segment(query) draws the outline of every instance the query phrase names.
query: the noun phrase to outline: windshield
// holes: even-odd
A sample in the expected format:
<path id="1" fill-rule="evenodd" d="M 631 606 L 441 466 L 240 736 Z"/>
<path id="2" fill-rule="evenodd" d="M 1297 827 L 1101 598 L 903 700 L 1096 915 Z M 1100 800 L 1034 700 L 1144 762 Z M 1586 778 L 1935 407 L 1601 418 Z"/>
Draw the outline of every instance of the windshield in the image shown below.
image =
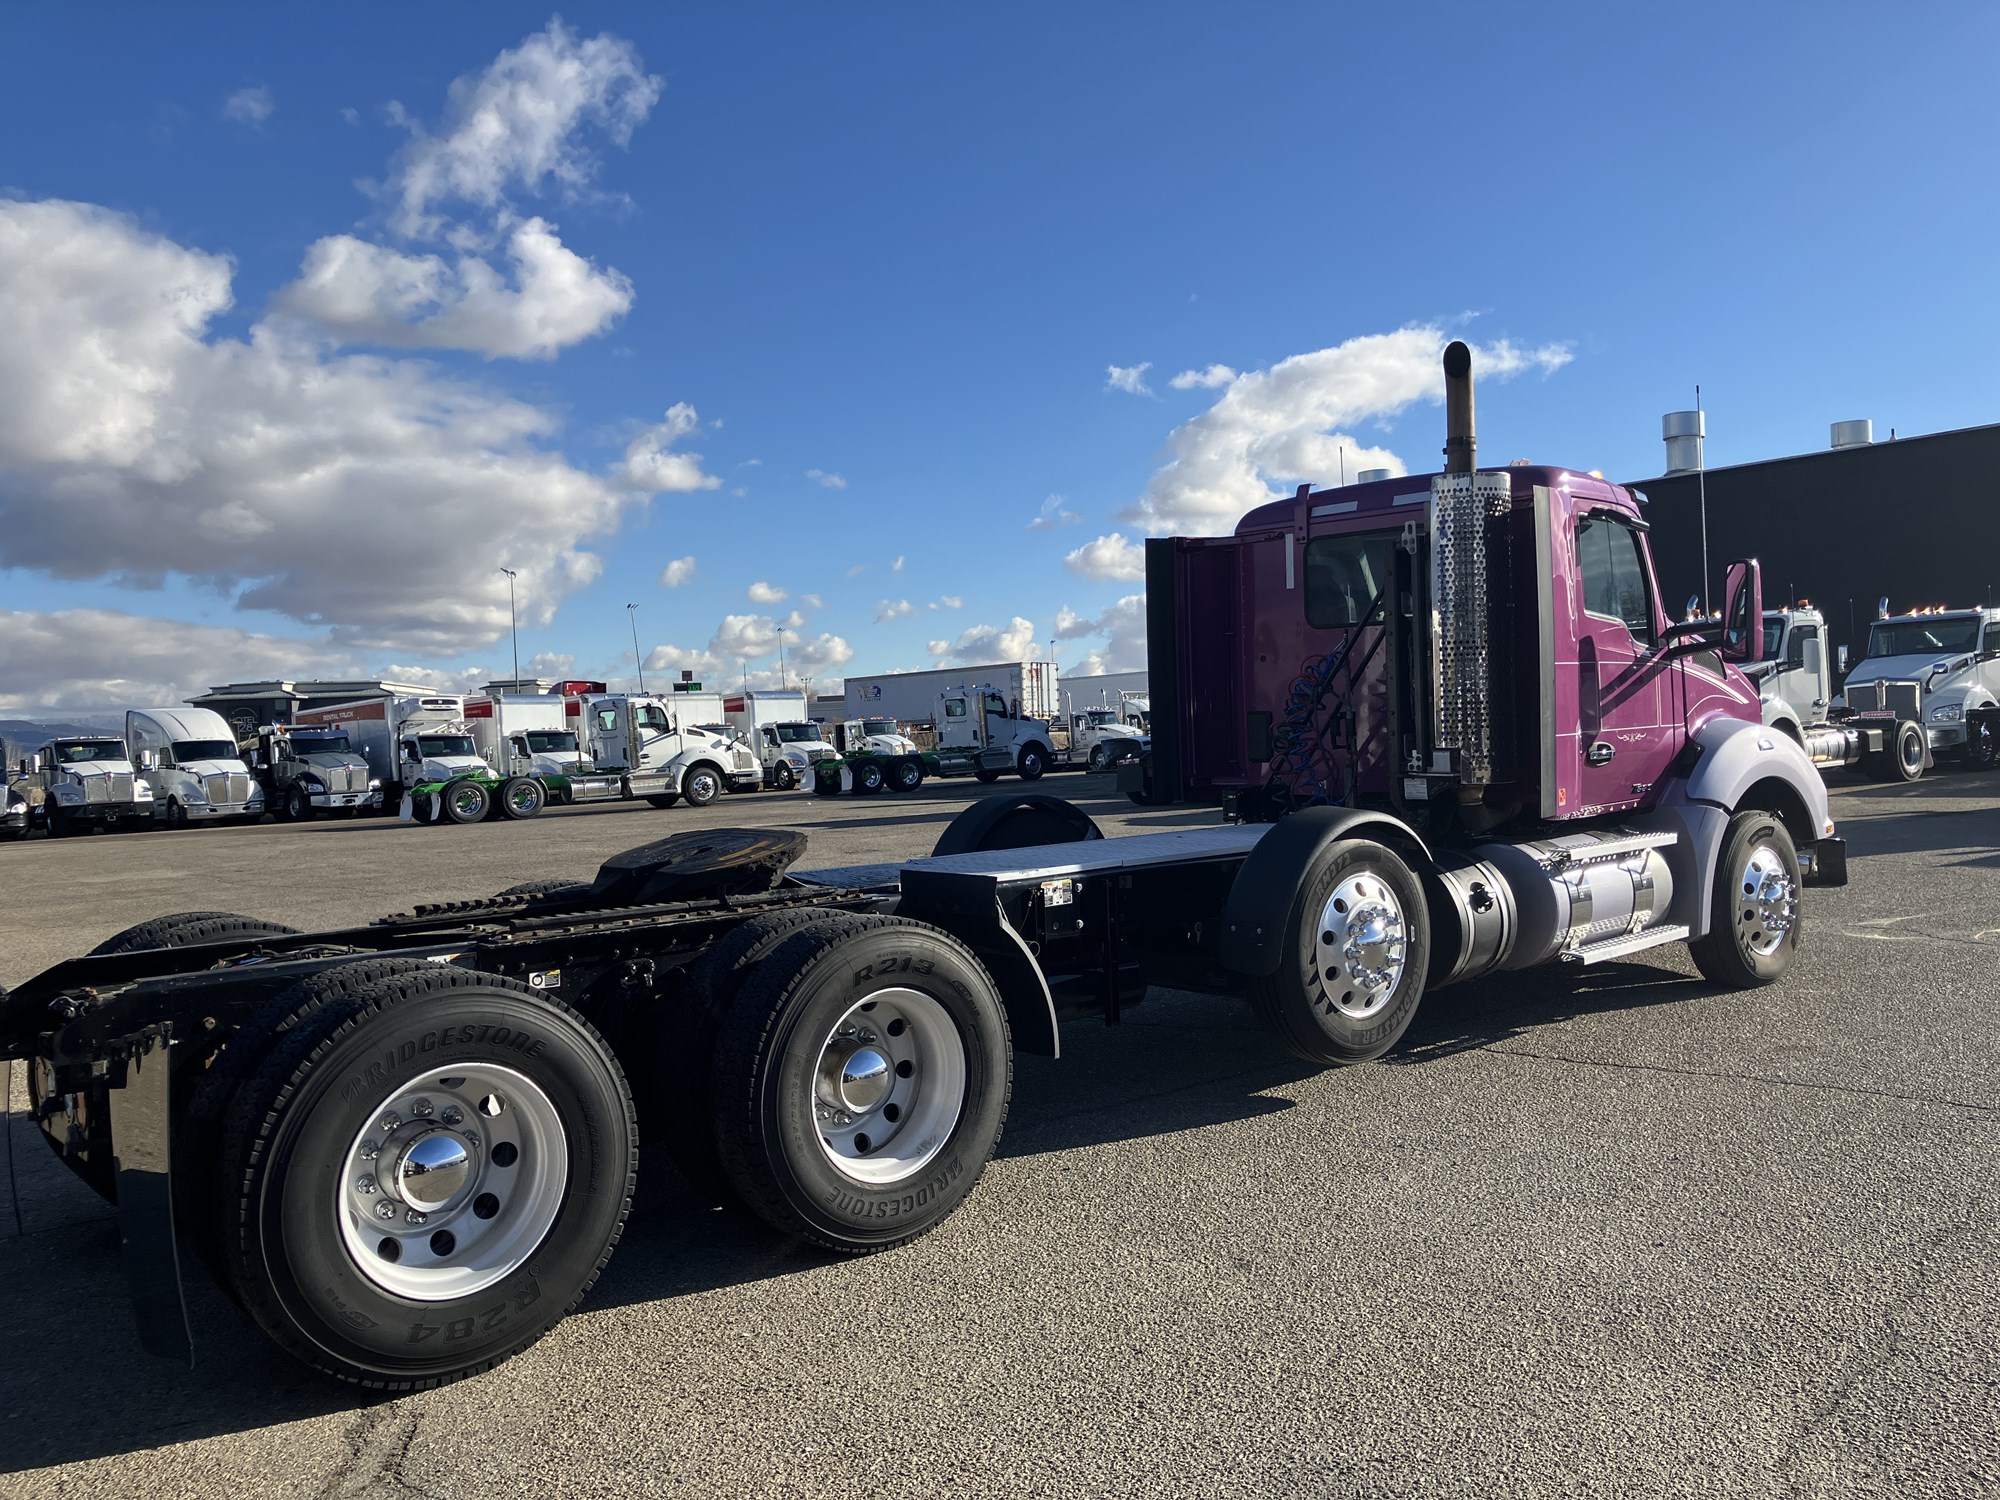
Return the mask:
<path id="1" fill-rule="evenodd" d="M 1089 725 L 1095 727 L 1101 727 L 1115 724 L 1119 721 L 1116 712 L 1111 710 L 1094 710 L 1087 713 L 1086 717 Z"/>
<path id="2" fill-rule="evenodd" d="M 872 718 L 862 720 L 862 733 L 867 736 L 895 736 L 901 734 L 897 721 L 881 718 Z"/>
<path id="3" fill-rule="evenodd" d="M 419 752 L 424 758 L 439 757 L 475 757 L 477 753 L 472 738 L 467 735 L 435 734 L 418 735 Z"/>
<path id="4" fill-rule="evenodd" d="M 1767 616 L 1764 622 L 1762 644 L 1757 659 L 1768 661 L 1777 659 L 1784 634 L 1784 621 L 1782 616 Z"/>
<path id="5" fill-rule="evenodd" d="M 525 737 L 530 754 L 574 752 L 579 748 L 576 733 L 568 731 L 528 731 Z"/>
<path id="6" fill-rule="evenodd" d="M 1873 658 L 1969 651 L 1977 645 L 1979 621 L 1977 617 L 1940 617 L 1876 622 L 1871 629 L 1867 656 Z"/>
<path id="7" fill-rule="evenodd" d="M 818 743 L 822 738 L 820 726 L 815 723 L 782 723 L 774 726 L 778 740 L 782 743 Z"/>
<path id="8" fill-rule="evenodd" d="M 98 741 L 82 741 L 59 743 L 55 746 L 55 759 L 62 764 L 74 764 L 98 761 L 123 761 L 128 758 L 126 748 L 122 742 L 113 740 Z"/>
<path id="9" fill-rule="evenodd" d="M 238 758 L 238 748 L 234 742 L 226 740 L 188 740 L 173 742 L 171 747 L 174 758 L 178 763 L 205 760 L 232 760 Z"/>
<path id="10" fill-rule="evenodd" d="M 346 734 L 316 735 L 304 735 L 295 733 L 290 737 L 295 754 L 302 755 L 349 752 L 351 747 Z"/>

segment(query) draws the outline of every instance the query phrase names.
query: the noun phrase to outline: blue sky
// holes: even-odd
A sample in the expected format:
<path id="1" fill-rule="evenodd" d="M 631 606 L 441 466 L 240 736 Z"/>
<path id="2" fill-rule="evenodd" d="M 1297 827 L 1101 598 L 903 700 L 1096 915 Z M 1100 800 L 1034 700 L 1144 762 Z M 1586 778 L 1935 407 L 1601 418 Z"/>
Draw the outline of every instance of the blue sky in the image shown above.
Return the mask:
<path id="1" fill-rule="evenodd" d="M 1822 447 L 1829 421 L 1862 415 L 1907 434 L 1996 421 L 1992 65 L 2000 23 L 1991 7 L 1575 7 L 1007 6 L 569 7 L 498 6 L 242 8 L 7 9 L 0 30 L 1 313 L 31 323 L 0 374 L 0 709 L 108 706 L 232 676 L 398 667 L 452 681 L 508 666 L 504 563 L 523 570 L 522 661 L 612 677 L 631 672 L 630 602 L 654 672 L 684 662 L 727 680 L 774 669 L 777 624 L 820 677 L 994 657 L 1055 635 L 1065 669 L 1143 660 L 1131 546 L 1149 530 L 1221 531 L 1265 490 L 1337 479 L 1331 449 L 1373 449 L 1414 472 L 1434 467 L 1442 420 L 1426 386 L 1437 341 L 1464 335 L 1489 356 L 1478 402 L 1484 452 L 1644 478 L 1660 468 L 1659 416 L 1704 388 L 1712 465 Z M 556 118 L 555 135 L 480 144 L 481 100 L 515 123 Z M 543 254 L 551 279 L 531 286 L 519 255 Z"/>

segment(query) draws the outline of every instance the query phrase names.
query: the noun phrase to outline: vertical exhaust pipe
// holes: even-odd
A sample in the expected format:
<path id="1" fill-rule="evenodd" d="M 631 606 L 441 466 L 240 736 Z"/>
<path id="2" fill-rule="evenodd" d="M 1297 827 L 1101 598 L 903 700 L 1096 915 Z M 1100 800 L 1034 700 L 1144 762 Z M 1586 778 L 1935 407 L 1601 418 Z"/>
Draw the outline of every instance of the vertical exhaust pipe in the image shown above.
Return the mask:
<path id="1" fill-rule="evenodd" d="M 1451 475 L 1475 473 L 1476 447 L 1470 349 L 1466 343 L 1455 339 L 1446 348 L 1443 355 L 1447 425 L 1447 441 L 1443 451 L 1446 459 L 1444 472 Z"/>

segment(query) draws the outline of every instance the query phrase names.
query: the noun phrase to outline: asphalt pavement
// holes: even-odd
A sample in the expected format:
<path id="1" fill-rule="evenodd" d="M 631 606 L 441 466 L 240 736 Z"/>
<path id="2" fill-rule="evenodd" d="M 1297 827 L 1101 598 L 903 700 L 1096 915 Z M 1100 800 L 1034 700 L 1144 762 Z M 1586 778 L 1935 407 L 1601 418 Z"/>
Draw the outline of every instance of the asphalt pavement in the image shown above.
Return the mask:
<path id="1" fill-rule="evenodd" d="M 861 1261 L 824 1256 L 686 1198 L 661 1152 L 644 1155 L 635 1217 L 596 1291 L 551 1336 L 495 1372 L 422 1396 L 375 1400 L 294 1366 L 212 1289 L 193 1292 L 201 1359 L 192 1372 L 146 1358 L 131 1331 L 115 1220 L 16 1117 L 10 1131 L 22 1227 L 0 1206 L 0 1495 L 748 1495 L 2000 1496 L 2000 775 L 1884 787 L 1841 779 L 1833 803 L 1853 859 L 1848 889 L 1808 892 L 1804 955 L 1779 986 L 1718 993 L 1675 948 L 1579 972 L 1546 967 L 1429 996 L 1406 1042 L 1377 1065 L 1319 1073 L 1288 1058 L 1237 1002 L 1157 991 L 1115 1028 L 1073 1023 L 1061 1062 L 1023 1057 L 1002 1152 L 962 1210 L 914 1246 Z M 813 863 L 846 864 L 924 854 L 947 819 L 985 788 L 934 784 L 908 798 L 733 797 L 706 811 L 605 807 L 554 812 L 530 824 L 425 829 L 380 819 L 0 844 L 0 982 L 10 983 L 164 911 L 223 908 L 318 927 L 548 876 L 586 876 L 608 853 L 699 823 L 807 827 Z M 1101 778 L 1061 777 L 1040 788 L 1077 798 L 1113 833 L 1214 821 L 1205 811 L 1132 809 Z"/>

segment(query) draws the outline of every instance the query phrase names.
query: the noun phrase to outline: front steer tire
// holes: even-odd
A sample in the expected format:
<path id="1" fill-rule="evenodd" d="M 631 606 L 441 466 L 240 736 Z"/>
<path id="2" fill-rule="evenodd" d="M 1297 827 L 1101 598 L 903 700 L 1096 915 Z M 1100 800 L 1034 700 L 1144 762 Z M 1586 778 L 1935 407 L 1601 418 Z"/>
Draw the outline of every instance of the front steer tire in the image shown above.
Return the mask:
<path id="1" fill-rule="evenodd" d="M 372 973 L 339 997 L 315 1000 L 281 1029 L 280 1039 L 230 1103 L 218 1150 L 217 1216 L 224 1227 L 222 1253 L 231 1293 L 280 1347 L 327 1375 L 382 1391 L 426 1389 L 490 1368 L 534 1342 L 582 1299 L 607 1261 L 629 1212 L 638 1155 L 631 1093 L 601 1037 L 576 1013 L 505 978 L 429 964 L 420 971 Z M 350 1214 L 349 1205 L 390 1203 L 384 1189 L 359 1197 L 355 1172 L 374 1178 L 356 1152 L 375 1144 L 374 1170 L 390 1176 L 389 1156 L 409 1150 L 415 1131 L 425 1139 L 455 1132 L 470 1163 L 457 1194 L 413 1226 L 402 1203 L 393 1220 Z M 440 1192 L 426 1176 L 395 1172 L 403 1193 Z M 467 1107 L 426 1115 L 416 1100 L 451 1102 L 467 1092 Z M 465 1239 L 470 1250 L 443 1242 L 441 1231 Z M 378 1247 L 391 1240 L 401 1247 L 393 1260 Z"/>
<path id="2" fill-rule="evenodd" d="M 714 1055 L 715 1127 L 720 1163 L 737 1197 L 775 1229 L 843 1253 L 869 1254 L 907 1243 L 942 1222 L 970 1192 L 998 1145 L 1011 1095 L 1013 1053 L 1004 1007 L 991 978 L 976 956 L 944 932 L 895 917 L 859 917 L 844 923 L 811 926 L 779 942 L 757 964 L 720 1019 Z"/>
<path id="3" fill-rule="evenodd" d="M 1758 809 L 1735 813 L 1726 828 L 1711 895 L 1709 932 L 1688 946 L 1699 972 L 1713 983 L 1736 991 L 1774 983 L 1790 969 L 1798 953 L 1802 875 L 1796 848 L 1787 829 L 1775 815 Z"/>

